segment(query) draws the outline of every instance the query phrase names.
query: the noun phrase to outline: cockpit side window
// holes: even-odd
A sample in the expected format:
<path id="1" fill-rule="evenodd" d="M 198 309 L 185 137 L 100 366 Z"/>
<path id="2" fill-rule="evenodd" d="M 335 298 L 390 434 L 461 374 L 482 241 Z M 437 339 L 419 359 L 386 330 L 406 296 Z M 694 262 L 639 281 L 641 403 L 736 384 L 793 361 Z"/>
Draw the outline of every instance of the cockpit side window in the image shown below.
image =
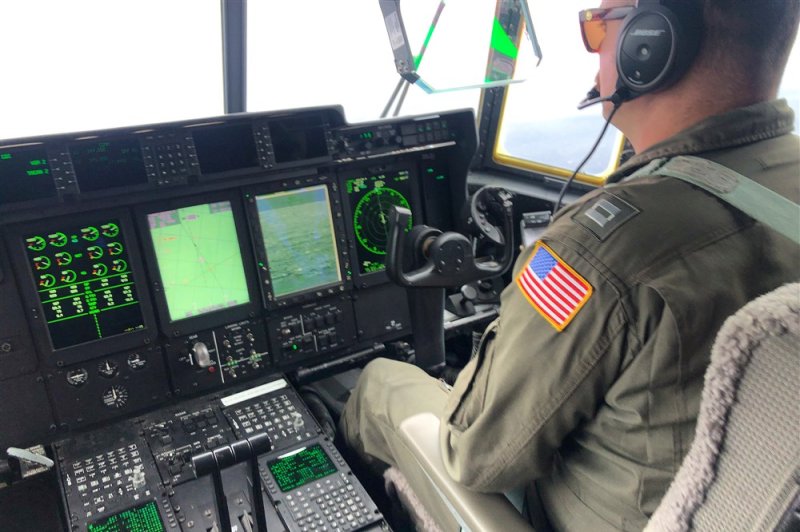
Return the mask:
<path id="1" fill-rule="evenodd" d="M 492 154 L 495 163 L 567 179 L 589 152 L 604 124 L 599 105 L 579 111 L 576 107 L 594 83 L 594 73 L 598 70 L 597 57 L 586 52 L 579 29 L 575 4 L 567 2 L 545 2 L 531 1 L 530 5 L 537 33 L 545 55 L 539 67 L 532 70 L 526 82 L 509 86 L 505 92 Z M 599 185 L 616 168 L 624 146 L 624 137 L 612 126 L 578 178 L 585 183 Z M 795 43 L 778 97 L 786 98 L 795 112 L 795 130 L 800 129 L 800 45 Z M 521 46 L 517 69 L 527 70 L 536 60 L 529 47 Z"/>

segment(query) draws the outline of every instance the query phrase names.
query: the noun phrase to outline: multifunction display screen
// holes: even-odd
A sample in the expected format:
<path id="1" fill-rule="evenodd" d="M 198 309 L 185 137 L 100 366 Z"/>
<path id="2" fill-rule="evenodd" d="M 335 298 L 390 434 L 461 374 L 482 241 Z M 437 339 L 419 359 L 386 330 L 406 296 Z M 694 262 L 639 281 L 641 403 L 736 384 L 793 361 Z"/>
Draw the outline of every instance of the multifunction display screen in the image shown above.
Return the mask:
<path id="1" fill-rule="evenodd" d="M 146 184 L 148 181 L 142 154 L 138 139 L 121 139 L 95 142 L 83 142 L 70 145 L 69 150 L 76 178 L 81 192 L 89 192 L 119 187 Z"/>
<path id="2" fill-rule="evenodd" d="M 282 492 L 287 492 L 329 475 L 336 473 L 336 467 L 320 444 L 316 444 L 289 455 L 268 462 L 268 466 L 279 487 Z"/>
<path id="3" fill-rule="evenodd" d="M 390 229 L 389 222 L 390 208 L 394 205 L 411 210 L 411 184 L 408 170 L 400 170 L 377 175 L 360 176 L 346 179 L 345 186 L 351 210 L 353 227 L 356 238 L 356 252 L 360 273 L 365 274 L 385 269 L 385 259 Z M 413 220 L 410 220 L 408 230 L 413 224 Z"/>
<path id="4" fill-rule="evenodd" d="M 261 233 L 267 256 L 273 295 L 277 298 L 342 281 L 327 186 L 321 185 L 291 191 L 256 196 L 256 203 Z"/>
<path id="5" fill-rule="evenodd" d="M 23 148 L 0 148 L 0 204 L 24 201 L 29 201 L 53 197 L 57 194 L 45 150 L 41 147 L 27 147 Z"/>
<path id="6" fill-rule="evenodd" d="M 144 329 L 144 320 L 130 264 L 130 260 L 120 222 L 115 219 L 103 219 L 91 224 L 55 226 L 46 231 L 25 236 L 27 257 L 36 285 L 53 348 L 57 350 L 100 339 Z"/>
<path id="7" fill-rule="evenodd" d="M 325 132 L 325 126 L 319 116 L 314 115 L 302 118 L 275 119 L 269 124 L 276 164 L 280 164 L 328 156 L 328 150 Z"/>
<path id="8" fill-rule="evenodd" d="M 88 532 L 163 532 L 166 530 L 160 517 L 156 503 L 151 501 L 143 505 L 126 510 L 88 525 Z"/>
<path id="9" fill-rule="evenodd" d="M 223 201 L 196 205 L 148 214 L 148 223 L 169 315 L 170 321 L 177 321 L 249 303 L 250 301 L 235 223 L 230 201 Z"/>
<path id="10" fill-rule="evenodd" d="M 193 131 L 193 138 L 202 174 L 213 173 L 258 167 L 259 162 L 252 128 L 249 123 L 213 127 L 201 127 Z"/>

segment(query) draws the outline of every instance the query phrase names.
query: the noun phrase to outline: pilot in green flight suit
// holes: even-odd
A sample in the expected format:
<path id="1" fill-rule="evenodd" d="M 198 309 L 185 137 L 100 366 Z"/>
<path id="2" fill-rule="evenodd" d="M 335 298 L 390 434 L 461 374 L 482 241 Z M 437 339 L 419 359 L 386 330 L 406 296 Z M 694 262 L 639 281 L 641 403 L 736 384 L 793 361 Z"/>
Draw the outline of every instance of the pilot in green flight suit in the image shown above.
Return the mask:
<path id="1" fill-rule="evenodd" d="M 418 474 L 396 430 L 402 420 L 419 412 L 433 412 L 441 418 L 441 448 L 446 467 L 455 480 L 477 491 L 500 492 L 535 483 L 542 508 L 556 530 L 640 530 L 661 499 L 691 443 L 712 342 L 724 319 L 753 298 L 799 277 L 800 249 L 795 243 L 699 188 L 653 171 L 629 176 L 657 158 L 696 155 L 731 168 L 796 203 L 800 201 L 800 141 L 791 133 L 794 116 L 785 101 L 774 101 L 800 16 L 800 0 L 705 0 L 703 43 L 687 72 L 674 84 L 623 103 L 612 119 L 638 153 L 612 176 L 607 185 L 560 211 L 540 241 L 519 256 L 510 285 L 503 291 L 501 315 L 485 333 L 478 353 L 461 372 L 452 390 L 412 365 L 380 359 L 367 365 L 346 407 L 340 426 L 348 443 L 368 461 L 398 465 L 408 477 Z M 587 14 L 586 47 L 600 49 L 600 94 L 611 95 L 617 88 L 616 46 L 625 17 L 634 0 L 609 0 Z M 448 530 L 458 528 L 449 513 L 425 482 L 412 482 L 430 513 Z M 606 101 L 604 113 L 611 114 L 613 104 Z"/>

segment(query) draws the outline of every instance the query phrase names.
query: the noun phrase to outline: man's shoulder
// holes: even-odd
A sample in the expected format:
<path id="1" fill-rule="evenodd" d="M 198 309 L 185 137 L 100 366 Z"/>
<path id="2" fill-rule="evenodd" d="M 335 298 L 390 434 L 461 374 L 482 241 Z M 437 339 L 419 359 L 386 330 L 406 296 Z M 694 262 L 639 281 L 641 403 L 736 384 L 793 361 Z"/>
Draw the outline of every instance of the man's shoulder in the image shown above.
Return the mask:
<path id="1" fill-rule="evenodd" d="M 742 220 L 731 213 L 731 209 L 709 194 L 680 181 L 655 175 L 639 177 L 635 180 L 591 192 L 569 207 L 554 222 L 546 234 L 548 238 L 579 249 L 590 255 L 620 278 L 630 280 L 655 264 L 668 262 L 692 249 L 742 229 Z"/>

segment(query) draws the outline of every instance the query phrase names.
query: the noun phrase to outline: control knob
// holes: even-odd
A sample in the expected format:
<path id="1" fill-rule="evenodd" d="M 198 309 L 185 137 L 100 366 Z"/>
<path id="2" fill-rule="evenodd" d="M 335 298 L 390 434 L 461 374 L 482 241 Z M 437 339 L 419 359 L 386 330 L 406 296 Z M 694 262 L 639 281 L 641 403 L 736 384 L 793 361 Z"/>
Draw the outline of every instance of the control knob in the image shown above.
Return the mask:
<path id="1" fill-rule="evenodd" d="M 132 476 L 129 479 L 131 483 L 134 490 L 138 490 L 144 487 L 146 483 L 146 479 L 144 471 L 142 465 L 137 465 L 133 472 Z"/>
<path id="2" fill-rule="evenodd" d="M 304 420 L 302 416 L 299 412 L 293 412 L 291 413 L 293 420 L 293 428 L 295 431 L 299 431 L 304 425 L 305 424 Z"/>
<path id="3" fill-rule="evenodd" d="M 209 350 L 205 343 L 197 341 L 193 346 L 192 349 L 194 356 L 195 363 L 202 368 L 206 368 L 212 366 L 213 364 Z"/>

